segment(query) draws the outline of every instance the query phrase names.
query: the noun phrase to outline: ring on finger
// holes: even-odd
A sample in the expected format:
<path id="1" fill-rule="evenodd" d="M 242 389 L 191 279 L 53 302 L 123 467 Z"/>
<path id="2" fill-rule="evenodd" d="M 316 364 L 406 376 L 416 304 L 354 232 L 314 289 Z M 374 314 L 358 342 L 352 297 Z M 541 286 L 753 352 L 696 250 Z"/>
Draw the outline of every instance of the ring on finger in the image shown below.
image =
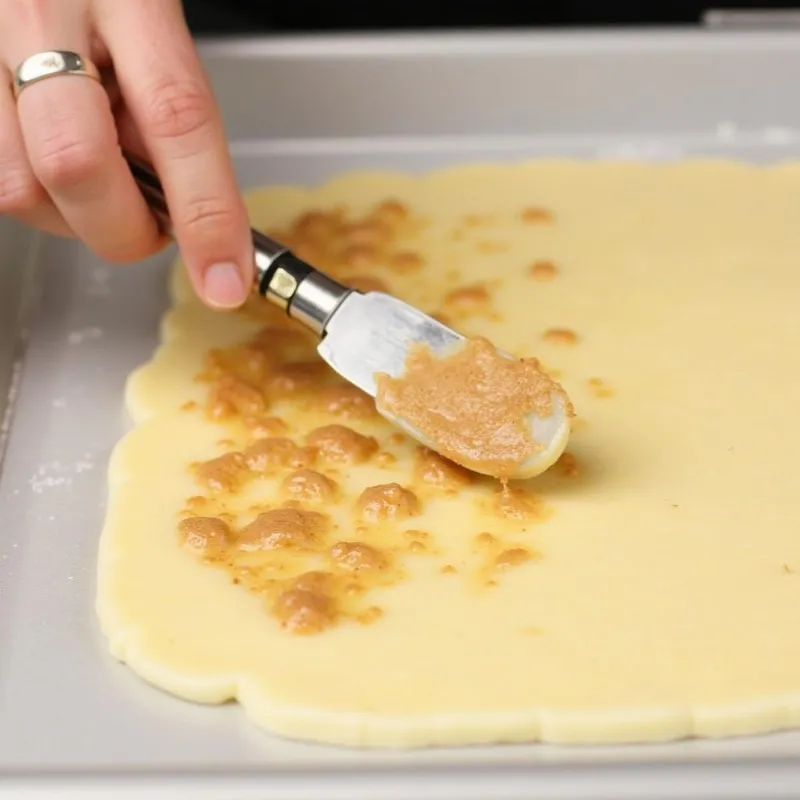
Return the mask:
<path id="1" fill-rule="evenodd" d="M 24 89 L 34 83 L 59 75 L 72 75 L 89 78 L 100 81 L 100 73 L 97 67 L 91 60 L 72 51 L 52 50 L 37 53 L 27 58 L 17 67 L 14 77 L 14 94 L 17 99 Z"/>
<path id="2" fill-rule="evenodd" d="M 17 69 L 16 84 L 18 88 L 17 112 L 27 157 L 35 176 L 76 236 L 103 259 L 114 262 L 135 260 L 151 253 L 159 242 L 155 223 L 119 149 L 119 135 L 108 95 L 103 86 L 97 65 L 79 55 L 88 52 L 86 37 L 75 35 L 75 50 L 47 50 L 25 59 Z M 44 78 L 58 78 L 63 75 L 93 78 L 89 80 L 48 81 Z M 35 82 L 39 87 L 27 91 Z"/>

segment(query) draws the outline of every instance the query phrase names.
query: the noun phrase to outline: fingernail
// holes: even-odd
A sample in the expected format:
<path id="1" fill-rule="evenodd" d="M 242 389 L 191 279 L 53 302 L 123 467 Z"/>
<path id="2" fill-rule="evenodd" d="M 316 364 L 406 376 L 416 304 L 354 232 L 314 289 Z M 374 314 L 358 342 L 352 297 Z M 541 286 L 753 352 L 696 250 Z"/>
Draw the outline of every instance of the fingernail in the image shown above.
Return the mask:
<path id="1" fill-rule="evenodd" d="M 206 270 L 204 277 L 204 292 L 206 301 L 213 306 L 225 309 L 235 308 L 241 305 L 245 297 L 244 285 L 237 266 L 232 261 L 213 265 Z"/>

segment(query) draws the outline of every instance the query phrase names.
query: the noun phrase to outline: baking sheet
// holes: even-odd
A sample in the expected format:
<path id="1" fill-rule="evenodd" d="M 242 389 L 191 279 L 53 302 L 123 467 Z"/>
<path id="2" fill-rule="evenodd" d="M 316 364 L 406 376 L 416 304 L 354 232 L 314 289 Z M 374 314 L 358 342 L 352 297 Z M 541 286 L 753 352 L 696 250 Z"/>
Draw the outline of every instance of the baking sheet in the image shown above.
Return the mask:
<path id="1" fill-rule="evenodd" d="M 341 750 L 278 740 L 250 726 L 236 704 L 220 708 L 192 706 L 150 688 L 108 656 L 93 611 L 96 546 L 104 515 L 106 466 L 111 449 L 128 427 L 122 406 L 123 379 L 152 353 L 165 300 L 165 270 L 173 252 L 132 268 L 110 268 L 76 244 L 35 237 L 6 221 L 0 226 L 0 418 L 30 328 L 0 480 L 0 791 L 18 798 L 93 788 L 98 797 L 356 798 L 457 798 L 796 797 L 800 789 L 800 732 L 749 739 L 621 748 L 506 747 L 404 752 Z M 642 33 L 620 36 L 598 34 L 324 38 L 203 44 L 204 58 L 220 95 L 242 187 L 271 183 L 315 183 L 341 171 L 373 167 L 420 171 L 455 162 L 549 156 L 670 159 L 704 154 L 768 162 L 800 156 L 800 110 L 793 76 L 800 74 L 800 36 L 794 34 Z M 41 296 L 30 326 L 25 311 L 38 286 Z"/>

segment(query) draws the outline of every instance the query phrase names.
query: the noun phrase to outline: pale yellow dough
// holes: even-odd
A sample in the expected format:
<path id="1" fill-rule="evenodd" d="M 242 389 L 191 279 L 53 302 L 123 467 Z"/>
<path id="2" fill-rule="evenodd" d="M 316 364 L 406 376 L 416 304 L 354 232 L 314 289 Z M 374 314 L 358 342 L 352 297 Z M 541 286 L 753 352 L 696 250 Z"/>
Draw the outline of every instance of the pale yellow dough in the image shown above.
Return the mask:
<path id="1" fill-rule="evenodd" d="M 490 280 L 497 318 L 477 314 L 462 326 L 519 355 L 536 355 L 558 372 L 582 420 L 570 443 L 580 474 L 568 480 L 555 468 L 534 483 L 551 513 L 544 521 L 505 529 L 507 538 L 534 548 L 542 557 L 506 572 L 492 589 L 477 588 L 474 535 L 494 525 L 475 505 L 491 491 L 482 485 L 456 501 L 431 500 L 413 526 L 433 533 L 443 555 L 408 561 L 409 579 L 378 593 L 385 617 L 372 625 L 345 624 L 315 637 L 289 636 L 265 611 L 262 601 L 181 549 L 175 531 L 177 511 L 195 490 L 185 465 L 218 454 L 219 429 L 178 407 L 203 393 L 193 379 L 207 348 L 241 340 L 257 328 L 249 319 L 206 311 L 193 299 L 179 270 L 171 283 L 174 306 L 164 319 L 161 348 L 128 384 L 127 406 L 137 426 L 118 445 L 111 460 L 109 509 L 99 553 L 98 614 L 112 653 L 148 681 L 185 699 L 207 703 L 238 699 L 254 722 L 277 734 L 348 745 L 411 746 L 522 741 L 593 743 L 750 734 L 798 725 L 800 713 L 800 166 L 763 169 L 713 162 L 660 166 L 539 162 L 504 166 L 465 167 L 416 178 L 392 174 L 346 176 L 312 190 L 273 188 L 252 193 L 248 202 L 256 226 L 280 226 L 305 208 L 345 205 L 357 210 L 397 196 L 430 222 L 415 245 L 431 267 L 406 277 L 378 271 L 402 298 L 433 311 L 448 288 L 445 274 L 457 268 L 462 283 Z M 409 468 L 403 456 L 393 468 L 356 467 L 345 478 L 354 487 L 406 478 Z M 553 209 L 554 224 L 521 224 L 518 212 L 527 205 Z M 527 267 L 538 258 L 553 261 L 559 273 L 551 282 L 531 280 Z M 579 343 L 557 346 L 540 338 L 548 328 L 572 328 Z M 383 421 L 359 426 L 385 440 L 390 431 Z M 612 394 L 600 398 L 587 382 L 600 377 Z M 446 562 L 459 568 L 454 576 L 439 573 Z M 459 230 L 464 215 L 484 215 Z"/>

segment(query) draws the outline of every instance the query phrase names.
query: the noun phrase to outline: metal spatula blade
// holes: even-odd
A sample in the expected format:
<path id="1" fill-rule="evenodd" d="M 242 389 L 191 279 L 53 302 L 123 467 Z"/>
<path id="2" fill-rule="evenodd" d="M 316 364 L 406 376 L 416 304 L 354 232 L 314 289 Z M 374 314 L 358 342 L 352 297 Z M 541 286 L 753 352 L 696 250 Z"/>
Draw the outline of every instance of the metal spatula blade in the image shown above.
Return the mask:
<path id="1" fill-rule="evenodd" d="M 445 355 L 461 342 L 465 341 L 464 337 L 415 308 L 389 295 L 377 292 L 362 293 L 353 291 L 343 299 L 325 326 L 325 335 L 317 350 L 323 359 L 339 374 L 371 396 L 376 397 L 375 373 L 382 372 L 398 378 L 402 375 L 410 344 L 417 342 L 425 343 L 436 355 Z"/>

